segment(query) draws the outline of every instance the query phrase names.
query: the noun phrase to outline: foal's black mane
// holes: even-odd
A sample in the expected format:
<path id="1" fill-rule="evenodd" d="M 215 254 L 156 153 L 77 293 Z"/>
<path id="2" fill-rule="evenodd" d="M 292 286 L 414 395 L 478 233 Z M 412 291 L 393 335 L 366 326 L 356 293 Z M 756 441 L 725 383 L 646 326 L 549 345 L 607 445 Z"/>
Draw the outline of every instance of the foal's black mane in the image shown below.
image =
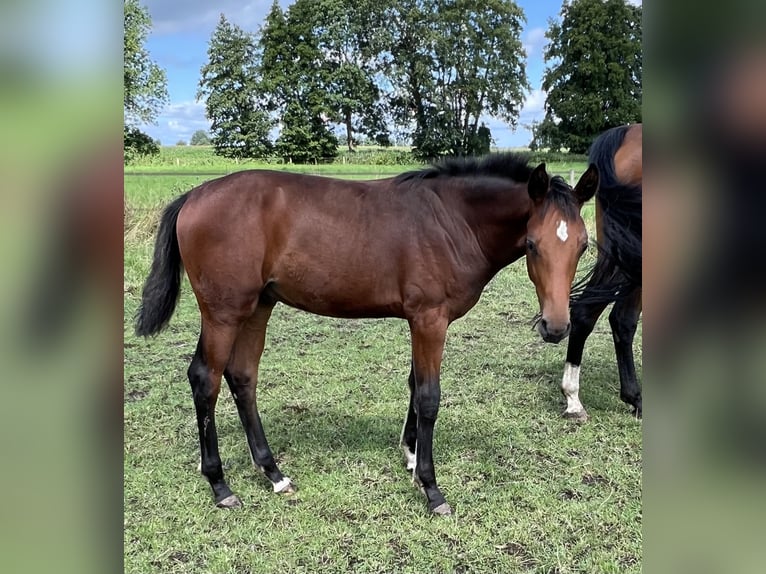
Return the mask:
<path id="1" fill-rule="evenodd" d="M 403 173 L 396 178 L 396 183 L 403 183 L 407 181 L 430 179 L 438 177 L 500 177 L 523 183 L 527 182 L 533 170 L 528 164 L 528 158 L 525 154 L 509 153 L 497 153 L 478 157 L 459 157 L 445 158 L 423 169 Z"/>
<path id="2" fill-rule="evenodd" d="M 525 154 L 507 152 L 490 154 L 479 157 L 458 157 L 446 158 L 423 169 L 406 172 L 394 178 L 396 183 L 416 182 L 441 177 L 485 177 L 509 179 L 518 183 L 527 183 L 534 168 L 529 165 L 529 156 Z M 579 211 L 577 202 L 574 197 L 570 187 L 562 177 L 555 176 L 551 178 L 544 210 L 553 205 L 557 207 L 568 220 L 574 219 Z"/>

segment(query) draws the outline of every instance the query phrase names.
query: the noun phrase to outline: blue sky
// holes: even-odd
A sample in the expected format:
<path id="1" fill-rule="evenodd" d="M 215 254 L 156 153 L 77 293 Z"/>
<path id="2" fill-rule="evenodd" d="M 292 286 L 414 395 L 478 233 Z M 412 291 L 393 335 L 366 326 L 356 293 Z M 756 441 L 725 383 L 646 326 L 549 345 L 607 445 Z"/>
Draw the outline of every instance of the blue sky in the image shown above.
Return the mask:
<path id="1" fill-rule="evenodd" d="M 156 125 L 141 126 L 143 130 L 166 145 L 171 145 L 180 140 L 188 141 L 194 131 L 200 129 L 209 130 L 209 123 L 205 117 L 204 102 L 196 102 L 196 93 L 201 67 L 206 63 L 208 42 L 222 12 L 228 19 L 248 31 L 257 32 L 273 0 L 222 0 L 213 3 L 206 0 L 143 0 L 142 4 L 148 8 L 153 22 L 153 29 L 145 44 L 153 60 L 166 71 L 170 102 L 159 116 Z M 558 19 L 562 0 L 515 0 L 525 13 L 527 21 L 521 36 L 527 55 L 527 73 L 532 89 L 527 95 L 516 131 L 500 121 L 487 121 L 498 147 L 527 146 L 532 136 L 522 125 L 542 119 L 545 95 L 540 88 L 544 71 L 543 50 L 546 40 L 544 36 L 550 18 Z M 279 0 L 280 5 L 287 7 L 293 0 Z M 630 0 L 635 4 L 641 4 L 641 0 Z"/>

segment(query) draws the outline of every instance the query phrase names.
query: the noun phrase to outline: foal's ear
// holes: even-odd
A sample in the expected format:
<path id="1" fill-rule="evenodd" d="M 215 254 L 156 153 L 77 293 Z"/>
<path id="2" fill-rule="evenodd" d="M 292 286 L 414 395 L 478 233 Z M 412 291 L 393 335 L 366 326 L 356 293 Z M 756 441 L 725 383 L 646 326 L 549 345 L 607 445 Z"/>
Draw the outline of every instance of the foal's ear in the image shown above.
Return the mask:
<path id="1" fill-rule="evenodd" d="M 536 203 L 542 202 L 549 188 L 549 177 L 546 171 L 546 167 L 545 163 L 542 163 L 536 167 L 531 174 L 528 183 L 528 193 L 532 200 Z"/>
<path id="2" fill-rule="evenodd" d="M 594 196 L 599 186 L 599 182 L 600 178 L 598 169 L 595 164 L 591 163 L 586 171 L 581 177 L 573 190 L 575 198 L 576 198 L 580 205 L 582 205 Z"/>

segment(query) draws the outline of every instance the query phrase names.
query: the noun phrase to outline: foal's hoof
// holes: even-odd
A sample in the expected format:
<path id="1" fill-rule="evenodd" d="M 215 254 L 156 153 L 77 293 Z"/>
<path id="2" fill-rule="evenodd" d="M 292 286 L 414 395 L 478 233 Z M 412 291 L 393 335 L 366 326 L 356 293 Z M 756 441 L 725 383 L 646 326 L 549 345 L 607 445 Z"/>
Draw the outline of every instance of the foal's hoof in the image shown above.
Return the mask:
<path id="1" fill-rule="evenodd" d="M 290 495 L 296 493 L 297 489 L 289 477 L 283 477 L 283 479 L 276 483 L 273 483 L 273 489 L 275 493 L 286 495 Z"/>
<path id="2" fill-rule="evenodd" d="M 642 408 L 640 407 L 635 407 L 632 414 L 633 414 L 634 417 L 638 419 L 642 419 Z"/>
<path id="3" fill-rule="evenodd" d="M 562 415 L 563 418 L 576 422 L 586 422 L 588 419 L 588 413 L 584 410 L 579 411 L 565 411 Z"/>
<path id="4" fill-rule="evenodd" d="M 452 514 L 451 508 L 447 502 L 445 502 L 430 510 L 433 514 L 441 516 L 448 516 Z"/>
<path id="5" fill-rule="evenodd" d="M 217 502 L 216 503 L 216 507 L 230 509 L 243 507 L 239 498 L 236 495 L 232 494 Z"/>

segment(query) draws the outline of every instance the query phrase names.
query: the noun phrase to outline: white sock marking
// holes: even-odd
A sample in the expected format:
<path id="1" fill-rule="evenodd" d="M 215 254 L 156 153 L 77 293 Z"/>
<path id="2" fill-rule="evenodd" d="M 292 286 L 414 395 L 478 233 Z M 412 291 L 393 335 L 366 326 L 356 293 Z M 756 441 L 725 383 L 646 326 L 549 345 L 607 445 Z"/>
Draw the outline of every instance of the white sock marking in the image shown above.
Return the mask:
<path id="1" fill-rule="evenodd" d="M 273 484 L 273 489 L 275 493 L 281 492 L 287 488 L 291 485 L 291 479 L 285 476 L 279 481 Z"/>
<path id="2" fill-rule="evenodd" d="M 566 361 L 561 384 L 561 388 L 567 400 L 567 404 L 566 413 L 579 413 L 585 410 L 579 399 L 579 384 L 580 366 L 576 366 Z"/>
<path id="3" fill-rule="evenodd" d="M 403 449 L 406 465 L 406 469 L 414 471 L 416 464 L 416 455 L 412 452 L 409 449 L 406 445 L 403 445 Z"/>
<path id="4" fill-rule="evenodd" d="M 400 444 L 403 450 L 404 455 L 406 464 L 406 469 L 414 471 L 416 464 L 416 456 L 408 447 L 404 442 L 404 435 L 406 426 L 407 418 L 406 414 L 405 417 L 402 429 L 400 436 Z"/>
<path id="5" fill-rule="evenodd" d="M 568 233 L 566 221 L 560 220 L 556 232 L 557 237 L 563 242 L 566 242 L 568 238 Z"/>

